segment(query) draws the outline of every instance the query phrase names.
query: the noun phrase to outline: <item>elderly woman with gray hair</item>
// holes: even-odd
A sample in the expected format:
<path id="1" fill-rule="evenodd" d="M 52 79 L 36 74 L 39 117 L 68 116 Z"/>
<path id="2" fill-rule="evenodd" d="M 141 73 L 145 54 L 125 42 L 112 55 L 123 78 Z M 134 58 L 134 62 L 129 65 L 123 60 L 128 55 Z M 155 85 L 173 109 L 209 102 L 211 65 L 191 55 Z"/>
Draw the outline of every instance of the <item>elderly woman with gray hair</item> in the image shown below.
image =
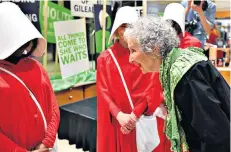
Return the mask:
<path id="1" fill-rule="evenodd" d="M 195 152 L 228 152 L 230 148 L 230 88 L 222 76 L 203 54 L 202 50 L 198 48 L 188 48 L 183 51 L 177 47 L 179 46 L 179 39 L 175 31 L 169 23 L 160 18 L 154 18 L 149 17 L 145 18 L 141 18 L 136 22 L 127 28 L 124 34 L 130 50 L 130 56 L 129 60 L 140 67 L 143 73 L 154 72 L 160 71 L 160 80 L 164 90 L 165 102 L 168 113 L 166 121 L 165 130 L 166 136 L 171 140 L 172 146 L 172 150 L 175 152 L 182 152 L 186 151 Z"/>

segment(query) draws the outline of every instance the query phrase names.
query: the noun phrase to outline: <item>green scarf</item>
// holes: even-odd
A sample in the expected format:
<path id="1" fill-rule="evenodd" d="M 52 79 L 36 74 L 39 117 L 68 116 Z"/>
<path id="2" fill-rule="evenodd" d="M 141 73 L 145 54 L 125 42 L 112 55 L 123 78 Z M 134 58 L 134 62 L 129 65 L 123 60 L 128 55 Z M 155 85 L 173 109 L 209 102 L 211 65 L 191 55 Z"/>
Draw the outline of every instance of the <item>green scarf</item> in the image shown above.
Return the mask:
<path id="1" fill-rule="evenodd" d="M 207 57 L 203 54 L 203 50 L 198 48 L 194 48 L 193 47 L 182 50 L 183 49 L 174 48 L 168 55 L 164 60 L 160 68 L 160 79 L 162 86 L 164 90 L 164 95 L 168 113 L 165 123 L 165 133 L 168 138 L 171 142 L 172 146 L 171 149 L 175 152 L 182 152 L 190 150 L 186 141 L 186 137 L 183 129 L 180 125 L 181 117 L 181 115 L 178 108 L 175 104 L 174 99 L 174 91 L 178 83 L 187 71 L 195 64 L 201 61 L 206 61 Z"/>

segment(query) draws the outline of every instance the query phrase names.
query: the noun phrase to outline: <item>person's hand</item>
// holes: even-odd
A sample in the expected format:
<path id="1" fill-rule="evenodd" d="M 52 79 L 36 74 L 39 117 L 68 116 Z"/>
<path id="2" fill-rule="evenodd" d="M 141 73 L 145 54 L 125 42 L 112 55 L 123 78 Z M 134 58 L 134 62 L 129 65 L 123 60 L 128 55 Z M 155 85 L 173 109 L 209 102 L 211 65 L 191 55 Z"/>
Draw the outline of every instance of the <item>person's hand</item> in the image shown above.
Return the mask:
<path id="1" fill-rule="evenodd" d="M 134 126 L 133 128 L 129 128 L 129 129 L 125 126 L 126 127 L 121 127 L 121 132 L 124 134 L 128 134 L 136 127 Z M 132 112 L 130 115 L 130 117 L 132 120 L 132 121 L 136 122 L 137 120 L 137 119 L 136 115 Z"/>
<path id="2" fill-rule="evenodd" d="M 160 109 L 161 107 L 161 111 L 164 116 L 166 116 L 168 112 L 167 111 L 166 107 L 165 106 L 163 102 L 159 107 Z"/>
<path id="3" fill-rule="evenodd" d="M 44 144 L 40 143 L 42 144 L 37 145 L 34 151 L 31 152 L 49 152 L 49 148 L 47 148 Z"/>
<path id="4" fill-rule="evenodd" d="M 38 149 L 31 151 L 34 152 L 50 152 L 48 148 L 44 148 L 40 149 Z"/>
<path id="5" fill-rule="evenodd" d="M 124 134 L 128 134 L 133 130 L 130 130 L 125 127 L 121 127 L 120 129 L 123 135 Z"/>
<path id="6" fill-rule="evenodd" d="M 137 120 L 137 119 L 136 115 L 132 112 L 130 115 L 131 119 L 136 122 Z"/>
<path id="7" fill-rule="evenodd" d="M 35 149 L 41 149 L 48 148 L 42 143 L 37 146 L 36 147 Z"/>
<path id="8" fill-rule="evenodd" d="M 130 114 L 126 114 L 122 112 L 120 112 L 116 115 L 118 116 L 116 117 L 121 126 L 121 127 L 125 127 L 129 130 L 131 130 L 135 127 L 136 121 L 132 119 L 131 115 Z"/>
<path id="9" fill-rule="evenodd" d="M 194 0 L 188 0 L 187 7 L 189 10 L 191 8 L 193 1 Z"/>
<path id="10" fill-rule="evenodd" d="M 193 8 L 191 9 L 195 11 L 200 15 L 202 12 L 203 14 L 203 9 L 202 8 L 204 1 L 205 0 L 202 0 L 200 4 L 200 6 L 198 6 L 193 3 L 192 4 L 191 8 Z"/>
<path id="11" fill-rule="evenodd" d="M 193 4 L 193 0 L 188 0 L 187 6 L 185 8 L 185 15 L 187 16 L 188 13 L 191 8 L 192 4 Z"/>

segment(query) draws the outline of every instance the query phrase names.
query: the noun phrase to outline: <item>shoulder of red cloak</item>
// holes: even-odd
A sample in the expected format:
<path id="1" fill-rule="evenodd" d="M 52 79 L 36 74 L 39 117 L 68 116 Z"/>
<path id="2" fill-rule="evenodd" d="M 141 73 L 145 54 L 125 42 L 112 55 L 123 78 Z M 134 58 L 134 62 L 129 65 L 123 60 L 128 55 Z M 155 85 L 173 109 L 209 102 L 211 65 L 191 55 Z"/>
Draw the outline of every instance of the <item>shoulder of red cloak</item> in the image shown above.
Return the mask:
<path id="1" fill-rule="evenodd" d="M 201 42 L 198 40 L 200 39 L 198 39 L 190 34 L 191 33 L 185 32 L 185 36 L 181 39 L 180 46 L 180 48 L 195 47 L 202 48 Z"/>
<path id="2" fill-rule="evenodd" d="M 106 50 L 102 51 L 99 56 L 98 59 L 107 58 L 107 57 L 111 57 L 110 53 L 109 52 L 107 48 Z M 118 43 L 114 43 L 112 46 L 111 45 L 109 49 L 111 49 L 113 53 L 116 53 L 116 50 L 118 50 L 122 48 Z"/>
<path id="3" fill-rule="evenodd" d="M 48 80 L 50 84 L 50 79 L 47 72 L 44 68 L 42 64 L 37 60 L 32 58 L 28 58 L 29 61 L 30 59 L 31 65 L 32 63 L 34 67 L 40 70 L 40 71 L 42 75 L 46 80 L 47 82 Z"/>
<path id="4" fill-rule="evenodd" d="M 112 59 L 111 55 L 108 50 L 107 48 L 106 50 L 102 51 L 98 57 L 97 59 L 97 63 L 102 62 L 107 62 L 105 63 L 103 64 L 108 64 L 108 62 L 113 61 L 110 59 Z M 110 48 L 115 55 L 116 56 L 116 54 L 115 54 L 117 49 L 119 49 L 117 44 L 113 44 Z M 109 59 L 111 60 L 108 60 Z"/>
<path id="5" fill-rule="evenodd" d="M 101 52 L 97 59 L 98 60 L 96 61 L 101 60 L 108 58 L 110 55 L 110 54 L 108 50 L 103 50 L 105 51 Z"/>
<path id="6" fill-rule="evenodd" d="M 28 60 L 34 63 L 35 64 L 41 65 L 42 67 L 42 64 L 37 60 L 33 58 L 29 57 L 28 56 Z"/>
<path id="7" fill-rule="evenodd" d="M 28 57 L 28 59 L 31 65 L 32 63 L 34 67 L 35 66 L 39 67 L 41 70 L 41 68 L 44 69 L 45 72 L 45 70 L 42 65 L 38 60 Z"/>
<path id="8" fill-rule="evenodd" d="M 191 45 L 194 47 L 202 48 L 202 44 L 201 44 L 200 40 L 193 36 L 192 35 L 191 41 Z"/>

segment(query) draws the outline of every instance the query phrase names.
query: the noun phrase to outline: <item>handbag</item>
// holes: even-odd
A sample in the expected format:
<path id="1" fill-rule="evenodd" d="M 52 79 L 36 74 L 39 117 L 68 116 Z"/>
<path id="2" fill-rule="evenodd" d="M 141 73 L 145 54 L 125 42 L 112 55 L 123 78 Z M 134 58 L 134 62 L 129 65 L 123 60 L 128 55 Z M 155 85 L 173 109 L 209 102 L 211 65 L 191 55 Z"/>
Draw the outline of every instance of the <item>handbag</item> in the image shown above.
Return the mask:
<path id="1" fill-rule="evenodd" d="M 45 132 L 47 129 L 47 122 L 45 116 L 39 103 L 34 95 L 31 91 L 25 84 L 21 79 L 11 72 L 1 67 L 0 66 L 0 70 L 1 70 L 10 75 L 19 81 L 28 91 L 30 96 L 36 105 L 40 112 L 44 123 Z M 52 152 L 58 152 L 57 136 L 56 135 L 56 140 L 54 144 L 54 147 L 53 148 L 49 148 L 49 151 Z"/>
<path id="2" fill-rule="evenodd" d="M 139 152 L 151 152 L 159 145 L 160 141 L 159 135 L 158 133 L 156 116 L 153 113 L 151 116 L 147 116 L 143 115 L 137 120 L 136 125 L 136 140 L 137 148 Z M 111 55 L 118 70 L 122 81 L 127 95 L 128 99 L 130 103 L 131 108 L 134 109 L 134 106 L 128 89 L 124 78 L 120 67 L 111 49 L 108 49 L 108 50 Z"/>

